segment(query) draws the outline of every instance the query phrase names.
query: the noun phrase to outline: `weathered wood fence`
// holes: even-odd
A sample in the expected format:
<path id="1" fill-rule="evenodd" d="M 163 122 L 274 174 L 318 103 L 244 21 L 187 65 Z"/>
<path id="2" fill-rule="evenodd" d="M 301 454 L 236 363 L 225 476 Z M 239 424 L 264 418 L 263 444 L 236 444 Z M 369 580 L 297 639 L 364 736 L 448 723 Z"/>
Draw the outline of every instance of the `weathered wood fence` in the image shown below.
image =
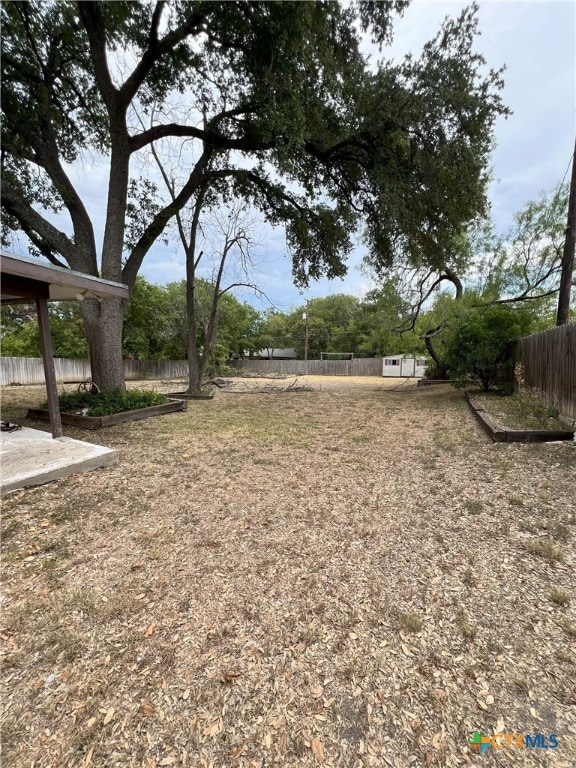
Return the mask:
<path id="1" fill-rule="evenodd" d="M 12 384 L 44 384 L 44 378 L 42 358 L 16 357 L 1 357 L 0 362 L 0 384 L 4 386 Z M 154 379 L 166 379 L 188 377 L 187 361 L 152 361 L 124 360 L 125 380 Z M 56 377 L 58 382 L 76 382 L 88 380 L 91 375 L 90 363 L 86 360 L 80 360 L 60 358 L 55 358 Z"/>
<path id="2" fill-rule="evenodd" d="M 124 360 L 125 380 L 156 379 L 188 378 L 188 361 L 178 361 L 164 360 L 156 361 Z"/>
<path id="3" fill-rule="evenodd" d="M 269 374 L 274 373 L 288 375 L 303 375 L 307 373 L 311 375 L 341 375 L 364 376 L 382 376 L 382 358 L 355 358 L 351 360 L 251 360 L 244 359 L 231 362 L 234 367 L 248 372 Z"/>
<path id="4" fill-rule="evenodd" d="M 555 406 L 562 415 L 576 420 L 576 324 L 569 324 L 550 329 L 518 340 L 515 347 L 515 362 L 522 365 L 521 375 L 523 380 L 523 388 L 533 390 L 542 399 L 545 404 Z"/>
<path id="5" fill-rule="evenodd" d="M 238 369 L 254 373 L 294 375 L 303 375 L 307 372 L 312 375 L 382 376 L 382 358 L 356 358 L 352 360 L 310 360 L 306 362 L 301 360 L 242 360 L 230 361 L 230 365 Z M 4 386 L 12 384 L 44 384 L 44 372 L 41 358 L 19 357 L 1 357 L 0 362 L 0 385 Z M 124 360 L 125 380 L 187 378 L 188 373 L 187 361 L 156 361 Z M 55 358 L 56 377 L 58 382 L 76 382 L 88 380 L 91 375 L 90 363 L 86 360 Z"/>

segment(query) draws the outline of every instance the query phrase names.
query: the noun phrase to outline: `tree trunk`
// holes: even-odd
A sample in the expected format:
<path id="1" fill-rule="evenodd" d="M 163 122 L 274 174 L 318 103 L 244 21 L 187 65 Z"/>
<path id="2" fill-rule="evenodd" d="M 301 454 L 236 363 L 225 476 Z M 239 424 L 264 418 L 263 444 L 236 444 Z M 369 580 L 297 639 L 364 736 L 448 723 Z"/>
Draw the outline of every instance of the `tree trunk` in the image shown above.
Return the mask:
<path id="1" fill-rule="evenodd" d="M 202 389 L 203 366 L 197 354 L 189 355 L 188 358 L 188 387 L 187 391 L 190 395 L 198 392 Z"/>
<path id="2" fill-rule="evenodd" d="M 443 379 L 447 378 L 447 373 L 446 368 L 440 359 L 432 343 L 432 338 L 442 332 L 445 324 L 442 324 L 434 329 L 430 329 L 423 337 L 427 352 L 434 361 L 436 368 L 436 376 L 433 378 Z"/>
<path id="3" fill-rule="evenodd" d="M 195 303 L 195 281 L 193 264 L 190 264 L 191 268 L 188 274 L 187 287 L 186 293 L 187 299 L 186 304 L 188 335 L 187 342 L 188 376 L 188 387 L 187 392 L 190 394 L 200 391 L 202 378 L 204 369 L 202 356 L 198 353 L 197 324 Z"/>
<path id="4" fill-rule="evenodd" d="M 198 330 L 196 308 L 196 240 L 201 210 L 203 205 L 206 189 L 204 186 L 199 192 L 194 208 L 194 212 L 190 232 L 190 241 L 186 240 L 182 223 L 179 214 L 177 219 L 180 236 L 186 253 L 186 310 L 188 339 L 187 340 L 187 350 L 189 379 L 187 392 L 191 394 L 200 391 L 203 372 L 203 361 L 198 352 Z"/>
<path id="5" fill-rule="evenodd" d="M 188 346 L 188 373 L 189 379 L 187 392 L 191 394 L 198 392 L 202 389 L 202 382 L 210 356 L 214 348 L 217 329 L 217 325 L 208 328 L 205 333 L 203 353 L 199 353 L 197 341 L 197 327 L 195 313 L 193 318 L 189 316 L 189 327 L 193 327 L 193 333 L 189 333 Z M 194 304 L 193 292 L 189 299 L 188 307 L 195 305 Z"/>
<path id="6" fill-rule="evenodd" d="M 122 299 L 105 299 L 100 302 L 95 300 L 86 300 L 82 302 L 82 313 L 84 320 L 89 349 L 92 375 L 92 379 L 101 391 L 125 391 L 124 365 L 122 354 L 122 338 L 124 314 L 124 307 Z"/>

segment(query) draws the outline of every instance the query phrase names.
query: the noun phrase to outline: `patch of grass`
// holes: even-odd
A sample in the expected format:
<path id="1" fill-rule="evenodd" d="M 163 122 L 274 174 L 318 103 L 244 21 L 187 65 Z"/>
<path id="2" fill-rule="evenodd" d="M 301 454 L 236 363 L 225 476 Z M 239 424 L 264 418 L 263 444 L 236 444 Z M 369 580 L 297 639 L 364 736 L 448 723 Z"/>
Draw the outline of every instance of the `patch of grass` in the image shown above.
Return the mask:
<path id="1" fill-rule="evenodd" d="M 539 526 L 534 523 L 529 517 L 525 519 L 520 521 L 519 526 L 520 531 L 535 534 L 540 530 Z"/>
<path id="2" fill-rule="evenodd" d="M 120 466 L 71 480 L 64 495 L 59 483 L 7 501 L 8 512 L 23 525 L 7 544 L 28 555 L 34 542 L 66 539 L 72 557 L 59 565 L 54 551 L 7 563 L 7 614 L 16 603 L 31 603 L 6 631 L 11 649 L 6 660 L 10 707 L 5 716 L 26 727 L 12 738 L 18 752 L 3 759 L 9 764 L 52 763 L 106 765 L 115 754 L 119 763 L 178 762 L 177 744 L 184 744 L 192 761 L 208 744 L 216 765 L 263 759 L 287 765 L 296 762 L 295 747 L 302 739 L 300 762 L 315 762 L 310 743 L 314 735 L 346 765 L 359 753 L 351 734 L 340 755 L 339 739 L 356 717 L 368 726 L 367 698 L 354 696 L 378 677 L 378 698 L 392 715 L 401 707 L 420 714 L 399 732 L 390 719 L 370 735 L 375 751 L 388 749 L 392 737 L 399 755 L 418 755 L 428 733 L 421 712 L 450 712 L 457 695 L 449 680 L 466 692 L 495 685 L 495 669 L 507 672 L 511 709 L 530 706 L 523 681 L 511 688 L 515 674 L 530 682 L 544 711 L 560 692 L 563 707 L 574 666 L 553 653 L 562 647 L 569 654 L 571 608 L 558 607 L 547 597 L 553 585 L 570 591 L 565 569 L 542 581 L 547 562 L 530 558 L 514 538 L 521 520 L 569 522 L 571 467 L 557 471 L 556 458 L 566 447 L 492 446 L 475 433 L 469 437 L 470 456 L 461 441 L 458 461 L 438 447 L 428 430 L 438 423 L 462 436 L 461 423 L 470 417 L 457 402 L 433 395 L 394 396 L 402 403 L 406 440 L 394 442 L 395 419 L 380 417 L 376 402 L 360 391 L 294 398 L 223 396 L 178 415 L 120 426 L 105 435 L 105 443 L 122 449 Z M 494 568 L 494 548 L 470 546 L 465 493 L 457 494 L 467 469 L 479 479 L 482 519 L 511 568 Z M 372 654 L 375 641 L 395 634 L 411 646 L 423 685 L 410 686 L 401 674 L 380 680 L 381 653 Z M 469 735 L 462 723 L 434 754 L 438 765 L 456 761 Z M 290 719 L 264 742 L 266 731 L 253 712 L 269 712 L 271 704 Z M 378 436 L 371 451 L 348 438 L 363 431 L 357 412 L 371 406 L 369 431 Z M 77 658 L 69 664 L 47 663 L 52 651 L 40 645 L 68 628 L 71 633 L 54 653 Z M 568 557 L 568 546 L 537 526 L 525 538 L 547 538 Z M 537 676 L 547 654 L 561 677 Z M 221 714 L 226 730 L 214 738 L 205 733 Z M 229 730 L 227 713 L 245 725 L 241 737 Z M 307 684 L 325 687 L 322 695 L 309 700 Z M 510 588 L 520 558 L 529 566 Z M 305 720 L 325 700 L 321 720 Z M 439 469 L 425 470 L 420 460 L 434 460 Z M 509 520 L 513 531 L 509 542 L 501 539 Z M 508 504 L 508 497 L 525 499 L 525 505 Z M 546 628 L 531 633 L 544 614 Z M 299 701 L 292 701 L 295 688 L 305 691 Z M 493 596 L 478 614 L 484 593 Z M 265 681 L 286 678 L 278 689 Z M 72 595 L 71 584 L 91 598 Z M 164 729 L 164 745 L 155 738 Z M 55 590 L 52 573 L 61 580 Z"/>
<path id="3" fill-rule="evenodd" d="M 40 561 L 40 567 L 42 571 L 46 573 L 46 575 L 50 577 L 54 576 L 59 567 L 63 564 L 60 555 L 52 555 Z"/>
<path id="4" fill-rule="evenodd" d="M 471 624 L 466 617 L 464 611 L 460 609 L 457 613 L 457 624 L 464 638 L 469 641 L 473 641 L 477 635 L 477 627 Z"/>
<path id="5" fill-rule="evenodd" d="M 477 585 L 477 579 L 472 569 L 473 568 L 468 567 L 462 578 L 463 583 L 470 587 L 473 587 Z"/>
<path id="6" fill-rule="evenodd" d="M 523 542 L 524 549 L 531 554 L 536 555 L 550 561 L 554 561 L 561 562 L 563 559 L 563 554 L 549 539 L 529 539 Z"/>
<path id="7" fill-rule="evenodd" d="M 516 675 L 512 680 L 512 687 L 519 693 L 525 696 L 527 696 L 530 690 L 530 686 L 528 681 L 524 676 Z"/>
<path id="8" fill-rule="evenodd" d="M 396 627 L 400 630 L 416 633 L 422 629 L 423 623 L 421 617 L 416 612 L 412 611 L 405 612 L 397 608 L 395 608 L 391 611 Z"/>
<path id="9" fill-rule="evenodd" d="M 197 418 L 194 423 L 195 434 L 199 436 L 204 435 L 211 439 L 219 440 L 223 444 L 230 441 L 240 456 L 245 446 L 238 441 L 249 440 L 265 444 L 279 444 L 294 447 L 308 448 L 313 445 L 326 444 L 328 434 L 332 434 L 327 421 L 307 415 L 304 420 L 286 410 L 269 406 L 265 408 L 260 404 L 256 407 L 248 403 L 243 403 L 233 410 L 219 410 L 212 406 L 202 410 L 195 405 L 202 406 L 204 401 L 199 401 L 195 404 L 194 412 Z M 187 419 L 161 424 L 161 429 L 172 437 L 181 433 L 189 436 L 190 425 Z M 335 435 L 341 437 L 339 431 Z"/>
<path id="10" fill-rule="evenodd" d="M 62 503 L 57 509 L 50 513 L 50 517 L 54 522 L 59 523 L 69 522 L 78 518 L 80 510 L 79 510 L 77 505 Z"/>
<path id="11" fill-rule="evenodd" d="M 62 559 L 70 558 L 70 553 L 67 542 L 62 539 L 55 539 L 57 540 L 45 541 L 39 545 L 41 553 L 45 553 L 53 555 L 53 556 Z"/>
<path id="12" fill-rule="evenodd" d="M 559 412 L 557 407 L 553 405 L 547 405 L 538 397 L 536 393 L 528 392 L 521 392 L 512 396 L 515 401 L 515 404 L 520 414 L 527 419 L 531 420 L 545 428 L 552 421 L 558 421 Z"/>
<path id="13" fill-rule="evenodd" d="M 24 726 L 18 722 L 16 716 L 4 719 L 0 725 L 0 741 L 2 745 L 2 756 L 4 764 L 7 765 L 10 763 L 13 757 L 15 765 L 19 746 L 25 741 L 26 732 Z"/>
<path id="14" fill-rule="evenodd" d="M 571 637 L 576 637 L 576 622 L 571 622 L 568 618 L 564 618 L 560 623 L 565 632 Z"/>
<path id="15" fill-rule="evenodd" d="M 490 654 L 501 654 L 505 650 L 503 645 L 498 641 L 491 638 L 487 641 L 486 647 L 486 651 Z"/>
<path id="16" fill-rule="evenodd" d="M 21 522 L 17 518 L 13 518 L 6 521 L 2 529 L 2 535 L 1 533 L 3 544 L 8 539 L 15 535 L 22 527 Z"/>
<path id="17" fill-rule="evenodd" d="M 570 594 L 563 590 L 555 587 L 550 590 L 549 596 L 551 601 L 557 605 L 564 607 L 570 603 Z"/>
<path id="18" fill-rule="evenodd" d="M 113 619 L 126 619 L 130 616 L 139 612 L 142 610 L 142 603 L 133 596 L 122 591 L 113 595 L 106 601 L 102 601 L 95 609 L 99 620 L 104 622 Z"/>
<path id="19" fill-rule="evenodd" d="M 41 653 L 42 658 L 47 662 L 59 662 L 64 664 L 68 664 L 81 656 L 84 652 L 87 646 L 85 640 L 81 634 L 71 629 L 58 627 L 58 630 L 48 634 L 45 643 L 38 649 Z"/>
<path id="20" fill-rule="evenodd" d="M 461 435 L 451 431 L 447 431 L 442 428 L 438 428 L 433 437 L 434 443 L 439 451 L 454 454 L 458 453 L 461 445 Z"/>
<path id="21" fill-rule="evenodd" d="M 91 612 L 94 607 L 94 600 L 88 593 L 76 590 L 65 591 L 61 590 L 44 597 L 35 597 L 22 601 L 12 609 L 5 612 L 4 619 L 5 624 L 14 635 L 17 643 L 27 655 L 37 654 L 45 664 L 57 661 L 71 662 L 84 652 L 86 640 L 75 625 L 75 620 L 85 612 Z"/>
<path id="22" fill-rule="evenodd" d="M 566 542 L 569 538 L 571 533 L 569 527 L 565 523 L 555 520 L 548 523 L 548 530 L 550 535 L 554 540 Z"/>
<path id="23" fill-rule="evenodd" d="M 547 406 L 541 402 L 539 398 L 532 394 L 520 393 L 509 395 L 504 395 L 497 393 L 483 393 L 476 394 L 477 398 L 490 415 L 503 426 L 513 429 L 540 430 L 567 430 L 566 424 L 558 419 L 558 410 L 553 406 Z"/>
<path id="24" fill-rule="evenodd" d="M 483 506 L 484 506 L 482 501 L 478 500 L 467 499 L 464 503 L 466 510 L 472 515 L 479 515 L 483 510 Z"/>

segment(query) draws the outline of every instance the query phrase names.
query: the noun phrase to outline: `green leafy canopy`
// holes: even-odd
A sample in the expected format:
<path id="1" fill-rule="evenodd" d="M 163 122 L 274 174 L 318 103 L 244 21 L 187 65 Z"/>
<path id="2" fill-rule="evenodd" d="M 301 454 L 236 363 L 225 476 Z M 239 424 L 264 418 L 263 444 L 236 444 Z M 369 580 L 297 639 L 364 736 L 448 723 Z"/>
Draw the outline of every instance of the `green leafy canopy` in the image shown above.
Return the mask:
<path id="1" fill-rule="evenodd" d="M 409 57 L 398 65 L 383 62 L 372 72 L 361 52 L 362 33 L 384 46 L 391 38 L 393 16 L 406 8 L 406 0 L 383 2 L 211 2 L 172 0 L 153 2 L 45 2 L 33 0 L 1 4 L 3 43 L 2 106 L 2 204 L 7 228 L 24 232 L 35 251 L 60 264 L 133 287 L 144 258 L 178 212 L 204 188 L 218 195 L 243 196 L 271 223 L 285 226 L 295 279 L 304 286 L 310 278 L 342 276 L 355 231 L 364 228 L 371 261 L 377 266 L 440 264 L 458 232 L 486 208 L 487 165 L 495 119 L 507 111 L 500 100 L 501 72 L 488 70 L 473 46 L 478 31 L 475 5 L 447 22 L 418 58 Z M 96 308 L 87 301 L 83 307 L 94 377 L 104 389 L 122 387 L 121 313 L 111 301 Z M 100 246 L 87 200 L 73 182 L 69 164 L 90 163 L 92 157 L 110 169 L 104 192 L 104 237 Z M 181 185 L 169 200 L 159 195 L 149 168 L 150 147 L 167 141 L 186 168 Z M 69 223 L 54 224 L 54 210 L 68 213 Z"/>

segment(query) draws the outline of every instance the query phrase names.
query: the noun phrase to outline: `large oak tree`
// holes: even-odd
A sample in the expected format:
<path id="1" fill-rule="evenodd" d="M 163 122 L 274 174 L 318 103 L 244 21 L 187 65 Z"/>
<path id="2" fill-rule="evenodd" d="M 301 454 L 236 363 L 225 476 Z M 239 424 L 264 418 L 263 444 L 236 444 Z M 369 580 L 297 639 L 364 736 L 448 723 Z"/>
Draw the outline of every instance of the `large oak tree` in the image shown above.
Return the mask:
<path id="1" fill-rule="evenodd" d="M 374 263 L 441 264 L 455 235 L 485 207 L 486 173 L 494 121 L 504 110 L 499 97 L 500 73 L 488 70 L 473 46 L 477 28 L 475 8 L 464 11 L 457 20 L 447 22 L 418 58 L 408 57 L 401 65 L 383 62 L 370 69 L 361 52 L 362 34 L 379 46 L 389 41 L 392 15 L 403 10 L 408 0 L 381 2 L 203 2 L 160 0 L 153 2 L 15 2 L 2 4 L 2 203 L 7 230 L 23 230 L 35 250 L 55 263 L 133 286 L 144 258 L 176 213 L 208 185 L 248 199 L 274 224 L 285 224 L 296 279 L 303 283 L 310 277 L 343 275 L 354 229 L 363 225 Z M 118 300 L 82 303 L 94 379 L 101 389 L 123 388 L 121 333 L 124 307 Z M 146 171 L 151 143 L 182 141 L 181 157 L 188 170 L 183 184 L 165 204 L 157 197 L 153 174 Z M 70 165 L 95 159 L 109 166 L 102 244 L 97 239 L 86 201 L 72 179 Z M 135 117 L 144 114 L 154 119 L 145 129 Z"/>

